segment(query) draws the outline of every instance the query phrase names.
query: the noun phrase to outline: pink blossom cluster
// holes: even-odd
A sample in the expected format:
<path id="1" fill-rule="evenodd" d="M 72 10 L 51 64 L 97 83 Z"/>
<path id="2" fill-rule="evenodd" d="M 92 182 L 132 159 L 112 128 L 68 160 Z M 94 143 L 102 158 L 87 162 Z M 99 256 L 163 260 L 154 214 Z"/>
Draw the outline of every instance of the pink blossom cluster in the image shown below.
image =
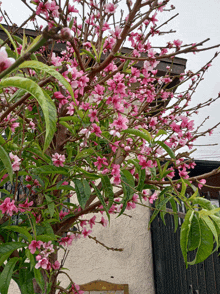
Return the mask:
<path id="1" fill-rule="evenodd" d="M 60 154 L 56 153 L 52 155 L 52 160 L 54 165 L 58 167 L 60 166 L 63 167 L 64 165 L 65 159 L 65 155 Z"/>
<path id="2" fill-rule="evenodd" d="M 20 163 L 21 159 L 16 155 L 15 155 L 11 152 L 10 151 L 9 156 L 12 162 L 12 168 L 14 172 L 17 171 L 19 171 L 20 166 L 21 162 Z"/>
<path id="3" fill-rule="evenodd" d="M 15 203 L 15 200 L 11 200 L 11 198 L 7 197 L 0 206 L 0 209 L 4 215 L 6 213 L 11 216 L 14 214 L 12 213 L 16 213 L 18 212 L 18 208 L 16 207 L 14 203 Z"/>
<path id="4" fill-rule="evenodd" d="M 43 242 L 39 240 L 40 241 L 32 240 L 28 247 L 31 253 L 34 254 L 38 248 L 39 252 L 38 255 L 36 257 L 37 262 L 35 266 L 36 269 L 43 268 L 41 269 L 50 270 L 52 267 L 54 270 L 58 270 L 60 268 L 60 264 L 59 261 L 55 261 L 52 265 L 51 262 L 49 260 L 49 255 L 54 252 L 54 250 L 53 245 L 51 241 L 47 242 Z"/>

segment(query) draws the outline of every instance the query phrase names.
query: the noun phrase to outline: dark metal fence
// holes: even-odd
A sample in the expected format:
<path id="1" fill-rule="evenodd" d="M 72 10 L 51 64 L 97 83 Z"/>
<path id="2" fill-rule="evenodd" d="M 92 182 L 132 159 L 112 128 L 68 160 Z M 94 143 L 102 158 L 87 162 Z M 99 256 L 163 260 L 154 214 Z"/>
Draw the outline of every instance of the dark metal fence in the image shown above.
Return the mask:
<path id="1" fill-rule="evenodd" d="M 156 294 L 220 294 L 220 259 L 219 252 L 215 252 L 205 261 L 196 265 L 190 266 L 186 270 L 180 247 L 180 224 L 184 221 L 179 218 L 179 226 L 175 234 L 174 231 L 174 224 L 173 217 L 168 214 L 165 215 L 166 227 L 160 217 L 158 215 L 152 223 L 151 229 L 153 253 L 154 270 L 155 290 Z M 190 260 L 193 260 L 195 256 L 195 252 L 191 252 L 189 255 Z M 179 211 L 185 212 L 184 211 L 183 207 L 179 207 Z M 205 196 L 209 199 L 209 194 Z M 217 204 L 217 199 L 214 204 Z"/>

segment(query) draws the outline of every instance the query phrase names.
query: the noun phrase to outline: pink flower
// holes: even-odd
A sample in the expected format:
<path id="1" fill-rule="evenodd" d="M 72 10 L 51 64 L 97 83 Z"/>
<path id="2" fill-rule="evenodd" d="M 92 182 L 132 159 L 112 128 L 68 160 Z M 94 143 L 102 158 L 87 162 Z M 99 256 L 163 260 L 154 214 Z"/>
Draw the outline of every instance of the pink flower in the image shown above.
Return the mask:
<path id="1" fill-rule="evenodd" d="M 90 228 L 94 227 L 92 226 L 95 225 L 96 216 L 94 216 L 89 220 Z"/>
<path id="2" fill-rule="evenodd" d="M 54 270 L 58 270 L 60 268 L 60 264 L 58 260 L 57 259 L 54 263 L 53 265 L 52 263 L 52 267 Z"/>
<path id="3" fill-rule="evenodd" d="M 93 230 L 88 230 L 88 232 L 84 226 L 82 233 L 84 236 L 85 239 L 92 231 Z"/>
<path id="4" fill-rule="evenodd" d="M 82 294 L 85 292 L 81 290 L 80 291 L 80 286 L 74 283 L 71 287 L 71 291 L 73 291 L 70 293 L 75 294 Z"/>
<path id="5" fill-rule="evenodd" d="M 108 221 L 103 218 L 105 217 L 102 217 L 100 223 L 105 227 L 107 227 Z"/>
<path id="6" fill-rule="evenodd" d="M 60 166 L 62 167 L 65 165 L 63 164 L 65 161 L 65 155 L 61 155 L 61 154 L 56 153 L 52 155 L 52 160 L 54 165 L 58 167 Z"/>
<path id="7" fill-rule="evenodd" d="M 96 136 L 100 137 L 100 136 L 102 132 L 100 128 L 97 124 L 93 123 L 92 126 L 91 132 L 94 133 L 95 133 Z"/>
<path id="8" fill-rule="evenodd" d="M 154 201 L 155 200 L 158 198 L 159 192 L 160 191 L 156 191 L 149 197 L 149 201 L 152 205 Z"/>
<path id="9" fill-rule="evenodd" d="M 38 261 L 38 262 L 35 266 L 36 269 L 40 268 L 40 267 L 46 270 L 48 266 L 49 260 L 45 257 L 41 259 Z"/>
<path id="10" fill-rule="evenodd" d="M 113 3 L 109 3 L 105 5 L 105 13 L 107 13 L 111 14 L 115 13 L 116 9 L 118 5 L 114 5 Z"/>
<path id="11" fill-rule="evenodd" d="M 108 165 L 107 160 L 105 157 L 102 158 L 98 156 L 97 160 L 98 161 L 94 162 L 95 167 L 96 165 L 99 171 L 101 169 L 103 165 L 107 165 L 106 166 Z"/>
<path id="12" fill-rule="evenodd" d="M 10 151 L 9 156 L 12 161 L 12 167 L 13 171 L 19 171 L 20 163 L 21 159 L 16 155 L 13 155 L 12 151 L 11 153 Z"/>
<path id="13" fill-rule="evenodd" d="M 124 117 L 120 114 L 119 113 L 118 119 L 114 120 L 114 121 L 111 125 L 110 123 L 110 127 L 115 127 L 116 130 L 124 130 L 128 128 L 127 123 L 128 123 L 128 119 L 125 117 Z"/>
<path id="14" fill-rule="evenodd" d="M 93 122 L 95 121 L 98 122 L 97 114 L 97 110 L 93 109 L 95 110 L 91 109 L 89 110 L 90 114 L 89 112 L 88 117 L 90 117 L 90 121 Z"/>
<path id="15" fill-rule="evenodd" d="M 14 203 L 16 201 L 12 200 L 11 202 L 11 200 L 8 196 L 7 199 L 6 197 L 4 201 L 0 206 L 0 210 L 2 210 L 3 215 L 4 213 L 8 213 L 11 217 L 13 214 L 13 212 L 16 212 L 17 214 L 18 210 Z"/>
<path id="16" fill-rule="evenodd" d="M 8 53 L 7 55 L 6 49 L 5 47 L 1 47 L 0 50 L 0 72 L 4 71 L 6 69 L 12 65 L 15 61 L 15 59 L 13 58 L 8 58 Z"/>
<path id="17" fill-rule="evenodd" d="M 33 205 L 33 201 L 32 200 L 29 204 L 28 201 L 28 197 L 25 202 L 26 203 L 20 204 L 19 205 L 20 209 L 19 207 L 20 212 L 25 212 L 26 209 L 26 211 L 29 210 L 31 209 L 29 207 Z"/>
<path id="18" fill-rule="evenodd" d="M 198 184 L 198 188 L 201 189 L 206 182 L 206 180 L 205 179 L 201 179 Z"/>
<path id="19" fill-rule="evenodd" d="M 37 248 L 40 249 L 40 248 L 43 243 L 42 241 L 38 241 L 35 240 L 31 241 L 31 242 L 28 247 L 30 250 L 31 254 L 34 254 Z"/>

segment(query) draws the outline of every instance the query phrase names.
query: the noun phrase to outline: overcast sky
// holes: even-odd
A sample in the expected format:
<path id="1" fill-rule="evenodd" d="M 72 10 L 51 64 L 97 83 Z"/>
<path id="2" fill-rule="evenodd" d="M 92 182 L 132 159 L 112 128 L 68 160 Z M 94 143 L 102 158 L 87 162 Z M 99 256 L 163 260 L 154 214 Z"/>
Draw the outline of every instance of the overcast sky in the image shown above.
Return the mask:
<path id="1" fill-rule="evenodd" d="M 178 32 L 169 36 L 169 40 L 179 39 L 188 44 L 189 43 L 200 42 L 210 37 L 210 41 L 206 43 L 207 47 L 220 44 L 220 0 L 172 0 L 170 3 L 176 7 L 175 12 L 163 15 L 169 17 L 179 12 L 179 16 L 170 23 L 168 27 L 170 29 L 174 29 Z M 193 97 L 193 105 L 211 98 L 215 98 L 220 90 L 220 55 L 208 70 L 204 80 Z M 220 125 L 211 137 L 207 136 L 197 141 L 196 144 L 211 144 L 218 143 L 218 146 L 195 147 L 199 149 L 194 154 L 195 159 L 219 160 L 220 162 Z M 29 15 L 29 11 L 23 3 L 19 0 L 2 0 L 2 9 L 7 11 L 13 21 L 19 26 Z M 206 61 L 210 60 L 216 51 L 220 49 L 220 48 L 207 51 L 194 55 L 194 53 L 180 56 L 187 59 L 187 69 L 195 71 L 204 65 Z M 200 111 L 199 115 L 195 118 L 196 125 L 203 121 L 205 117 L 210 116 L 210 120 L 206 123 L 206 127 L 208 128 L 220 121 L 220 100 L 209 107 Z"/>

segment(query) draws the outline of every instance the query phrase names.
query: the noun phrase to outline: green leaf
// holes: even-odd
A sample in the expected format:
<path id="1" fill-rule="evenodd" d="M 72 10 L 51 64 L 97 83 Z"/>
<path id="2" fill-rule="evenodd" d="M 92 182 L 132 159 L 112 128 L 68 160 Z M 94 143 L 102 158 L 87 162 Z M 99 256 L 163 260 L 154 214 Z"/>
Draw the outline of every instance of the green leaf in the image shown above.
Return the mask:
<path id="1" fill-rule="evenodd" d="M 141 165 L 140 167 L 139 162 L 137 159 L 129 159 L 128 162 L 129 163 L 133 164 L 135 167 L 137 171 L 139 176 L 139 180 L 138 185 L 136 189 L 136 190 L 141 191 L 142 191 L 146 177 L 146 173 L 145 169 L 141 169 Z"/>
<path id="2" fill-rule="evenodd" d="M 167 132 L 164 130 L 160 129 L 156 135 L 155 138 L 161 135 L 167 135 Z"/>
<path id="3" fill-rule="evenodd" d="M 31 250 L 27 249 L 25 251 L 26 256 L 30 261 L 30 269 L 31 271 L 34 267 L 36 263 L 34 257 L 34 255 L 29 251 Z"/>
<path id="4" fill-rule="evenodd" d="M 188 210 L 188 212 L 186 213 L 184 221 L 181 227 L 180 238 L 180 245 L 182 252 L 184 260 L 186 264 L 186 269 L 188 266 L 187 259 L 188 245 L 188 241 L 189 233 L 191 228 L 192 218 L 193 220 L 194 211 L 192 210 Z"/>
<path id="5" fill-rule="evenodd" d="M 41 289 L 44 294 L 44 287 L 45 287 L 44 283 L 44 279 L 41 273 L 41 270 L 39 269 L 34 268 L 34 276 L 36 280 L 37 283 Z"/>
<path id="6" fill-rule="evenodd" d="M 194 198 L 192 202 L 194 205 L 197 204 L 201 206 L 203 208 L 208 210 L 212 210 L 214 207 L 209 200 L 206 199 L 201 197 L 197 197 L 195 198 Z"/>
<path id="7" fill-rule="evenodd" d="M 214 224 L 212 220 L 207 216 L 202 216 L 201 218 L 205 223 L 212 233 L 215 239 L 217 247 L 216 246 L 216 250 L 219 246 L 218 241 L 218 234 Z"/>
<path id="8" fill-rule="evenodd" d="M 83 210 L 85 207 L 86 203 L 89 198 L 91 194 L 91 190 L 88 181 L 84 179 L 82 180 L 74 179 L 73 181 L 75 185 L 76 195 L 77 193 L 77 198 L 79 203 Z"/>
<path id="9" fill-rule="evenodd" d="M 13 171 L 10 159 L 7 153 L 4 148 L 0 145 L 0 158 L 2 161 L 6 169 L 8 174 L 9 174 L 9 177 L 12 184 L 13 178 Z"/>
<path id="10" fill-rule="evenodd" d="M 48 208 L 50 215 L 51 219 L 53 217 L 55 209 L 55 206 L 53 200 L 49 196 L 45 194 L 45 197 L 47 202 Z"/>
<path id="11" fill-rule="evenodd" d="M 151 217 L 149 224 L 150 225 L 160 211 L 161 209 L 162 211 L 162 209 L 167 202 L 170 201 L 170 198 L 171 200 L 173 196 L 171 195 L 167 197 L 160 202 L 159 203 L 155 208 L 155 209 Z M 160 198 L 160 195 L 162 195 L 170 189 L 171 188 L 169 187 L 167 187 L 159 194 L 158 199 Z M 166 190 L 165 192 L 163 191 Z M 166 188 L 170 188 L 168 189 Z"/>
<path id="12" fill-rule="evenodd" d="M 27 48 L 25 51 L 26 52 L 33 48 L 38 42 L 39 40 L 40 42 L 40 40 L 42 36 L 43 35 L 38 35 L 33 41 Z"/>
<path id="13" fill-rule="evenodd" d="M 34 277 L 32 272 L 30 272 L 30 270 L 26 268 L 23 268 L 19 269 L 19 286 L 22 294 L 35 294 L 33 286 L 33 279 Z"/>
<path id="14" fill-rule="evenodd" d="M 121 210 L 119 214 L 118 213 L 118 217 L 125 211 L 128 201 L 131 200 L 132 197 L 134 193 L 134 190 L 130 187 L 134 187 L 134 181 L 133 177 L 129 171 L 127 170 L 122 170 L 121 175 L 122 182 L 122 186 L 124 194 L 122 201 L 123 205 Z"/>
<path id="15" fill-rule="evenodd" d="M 43 112 L 46 125 L 46 134 L 44 146 L 44 151 L 49 145 L 51 140 L 56 129 L 56 127 L 55 129 L 57 119 L 56 108 L 52 100 L 49 96 L 44 94 L 45 93 L 37 83 L 30 79 L 21 77 L 9 77 L 11 78 L 7 78 L 0 81 L 0 87 L 15 87 L 26 90 L 28 92 L 37 100 Z"/>
<path id="16" fill-rule="evenodd" d="M 36 238 L 37 241 L 39 241 L 39 240 L 43 242 L 47 242 L 52 241 L 57 239 L 55 235 L 53 234 L 54 235 L 50 234 L 45 234 L 41 235 L 38 235 Z"/>
<path id="17" fill-rule="evenodd" d="M 56 107 L 54 103 L 46 91 L 43 91 L 46 98 L 44 102 L 44 105 L 47 107 L 48 111 L 48 117 L 45 117 L 46 127 L 46 134 L 43 151 L 45 151 L 49 146 L 53 138 L 56 131 L 57 115 L 57 111 Z"/>
<path id="18" fill-rule="evenodd" d="M 200 224 L 201 236 L 201 241 L 198 248 L 195 259 L 192 261 L 187 263 L 191 265 L 197 264 L 203 261 L 207 258 L 210 257 L 208 256 L 212 253 L 213 247 L 213 236 L 212 232 L 203 220 L 203 219 L 200 218 L 199 220 Z"/>
<path id="19" fill-rule="evenodd" d="M 9 285 L 11 280 L 14 268 L 16 264 L 19 259 L 18 257 L 12 257 L 7 263 L 2 272 L 0 276 L 0 288 L 1 294 L 7 294 L 8 292 Z"/>
<path id="20" fill-rule="evenodd" d="M 167 145 L 163 142 L 159 141 L 155 141 L 155 143 L 161 146 L 167 153 L 171 158 L 175 159 L 175 155 L 174 152 L 170 149 L 171 148 L 167 146 L 169 145 Z"/>
<path id="21" fill-rule="evenodd" d="M 173 214 L 174 222 L 174 231 L 175 233 L 179 225 L 179 218 L 177 214 Z M 170 199 L 170 203 L 173 211 L 176 213 L 178 212 L 176 203 L 174 199 L 172 199 L 174 198 Z"/>
<path id="22" fill-rule="evenodd" d="M 4 229 L 20 233 L 21 234 L 22 234 L 27 237 L 28 242 L 31 242 L 32 241 L 32 237 L 30 233 L 28 232 L 27 227 L 23 227 L 17 226 L 13 225 L 15 226 L 6 226 L 2 228 Z"/>
<path id="23" fill-rule="evenodd" d="M 150 133 L 145 130 L 146 132 L 141 131 L 136 129 L 132 129 L 128 128 L 128 129 L 121 131 L 124 133 L 131 134 L 141 138 L 149 142 L 153 139 L 152 138 L 150 134 Z"/>
<path id="24" fill-rule="evenodd" d="M 13 252 L 15 250 L 10 250 L 12 251 L 9 251 L 5 253 L 0 255 L 0 267 L 4 262 L 4 261 L 8 259 Z"/>
<path id="25" fill-rule="evenodd" d="M 97 62 L 100 62 L 99 57 L 97 53 L 96 48 L 92 42 L 90 42 L 91 45 L 94 52 L 96 56 Z"/>
<path id="26" fill-rule="evenodd" d="M 89 149 L 84 149 L 77 154 L 75 158 L 75 160 L 79 160 L 79 159 L 87 157 L 96 152 L 94 150 L 93 148 L 87 148 Z"/>
<path id="27" fill-rule="evenodd" d="M 201 235 L 199 219 L 197 211 L 196 213 L 195 211 L 192 219 L 191 224 L 191 225 L 188 237 L 188 250 L 191 251 L 195 250 L 199 245 L 201 241 Z"/>
<path id="28" fill-rule="evenodd" d="M 9 33 L 7 29 L 6 29 L 0 24 L 1 29 L 6 33 L 9 39 L 15 50 L 16 58 L 18 58 L 17 46 L 16 45 L 13 39 L 12 38 L 11 34 Z"/>
<path id="29" fill-rule="evenodd" d="M 50 165 L 45 165 L 34 169 L 33 172 L 36 174 L 57 174 L 68 175 L 68 170 L 62 167 L 58 167 Z"/>
<path id="30" fill-rule="evenodd" d="M 96 191 L 96 194 L 102 205 L 105 211 L 109 221 L 110 223 L 110 216 L 108 212 L 108 208 L 107 208 L 106 204 L 102 195 L 96 186 L 92 183 L 91 182 L 92 188 L 93 186 L 95 193 Z"/>
<path id="31" fill-rule="evenodd" d="M 3 254 L 4 254 L 10 251 L 13 251 L 18 249 L 21 248 L 27 247 L 27 244 L 20 242 L 6 242 L 8 243 L 1 244 L 0 247 L 0 257 L 2 253 Z"/>
<path id="32" fill-rule="evenodd" d="M 108 176 L 106 174 L 104 177 L 103 175 L 101 179 L 102 183 L 103 189 L 105 193 L 105 197 L 108 197 L 109 205 L 108 203 L 108 208 L 109 210 L 112 205 L 114 200 L 114 196 L 113 187 Z"/>
<path id="33" fill-rule="evenodd" d="M 95 56 L 89 51 L 84 49 L 81 49 L 82 52 L 90 57 L 95 60 L 96 60 Z"/>
<path id="34" fill-rule="evenodd" d="M 76 170 L 84 174 L 82 175 L 88 178 L 93 180 L 98 179 L 102 178 L 101 177 L 101 175 L 98 175 L 94 173 L 89 173 L 91 172 L 86 171 L 83 169 L 79 167 L 76 167 Z"/>
<path id="35" fill-rule="evenodd" d="M 63 76 L 57 71 L 53 68 L 41 62 L 32 60 L 33 61 L 26 61 L 22 63 L 19 67 L 20 68 L 30 68 L 44 71 L 45 72 L 49 75 L 55 77 L 69 92 L 74 101 L 75 101 L 74 94 L 71 86 Z M 38 41 L 37 39 L 36 44 Z"/>

